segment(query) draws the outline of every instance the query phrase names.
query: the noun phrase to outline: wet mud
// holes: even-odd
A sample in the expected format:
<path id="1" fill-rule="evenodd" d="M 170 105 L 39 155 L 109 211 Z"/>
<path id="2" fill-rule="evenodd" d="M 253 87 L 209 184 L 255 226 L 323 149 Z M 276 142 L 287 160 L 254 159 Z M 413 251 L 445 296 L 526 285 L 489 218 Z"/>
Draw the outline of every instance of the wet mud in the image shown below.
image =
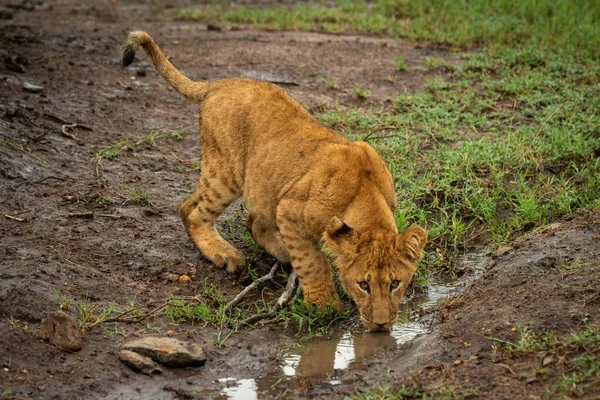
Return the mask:
<path id="1" fill-rule="evenodd" d="M 57 2 L 27 2 L 33 6 L 12 8 L 12 18 L 0 22 L 0 242 L 0 393 L 17 398 L 51 399 L 292 398 L 336 398 L 376 385 L 405 382 L 424 387 L 435 384 L 440 376 L 408 373 L 428 365 L 459 387 L 474 384 L 498 394 L 497 398 L 518 398 L 540 392 L 544 382 L 529 384 L 513 379 L 491 362 L 489 335 L 507 338 L 514 334 L 506 322 L 565 332 L 598 320 L 600 270 L 595 263 L 590 268 L 554 273 L 560 264 L 581 258 L 595 262 L 599 250 L 597 213 L 579 216 L 517 242 L 500 257 L 480 251 L 465 255 L 461 262 L 472 264 L 473 276 L 435 279 L 422 296 L 413 296 L 403 307 L 403 317 L 389 334 L 366 335 L 358 324 L 333 326 L 327 336 L 307 339 L 292 328 L 269 326 L 228 337 L 219 347 L 214 343 L 219 330 L 203 324 L 173 324 L 169 318 L 158 316 L 141 323 L 112 323 L 85 331 L 81 352 L 66 352 L 45 341 L 40 322 L 67 300 L 74 304 L 83 299 L 99 309 L 133 302 L 144 311 L 152 310 L 172 296 L 193 296 L 202 291 L 206 282 L 213 282 L 230 299 L 249 282 L 231 277 L 203 260 L 187 237 L 176 211 L 196 182 L 199 150 L 196 128 L 197 109 L 171 90 L 147 62 L 140 58 L 126 70 L 120 67 L 119 46 L 129 29 L 147 29 L 174 63 L 194 80 L 244 76 L 274 81 L 313 111 L 325 104 L 347 107 L 384 103 L 396 94 L 422 90 L 425 81 L 446 72 L 422 68 L 426 57 L 454 58 L 443 50 L 383 38 L 312 33 L 211 30 L 201 23 L 176 21 L 169 13 L 159 12 L 159 1 L 84 2 L 69 0 Z M 136 374 L 118 360 L 117 354 L 126 338 L 168 334 L 203 346 L 207 356 L 206 366 L 166 370 L 160 377 Z M 226 237 L 241 210 L 237 203 L 219 221 Z M 274 260 L 264 257 L 254 260 L 257 271 L 266 274 Z M 478 354 L 477 369 L 467 362 L 449 369 L 440 367 Z M 410 70 L 396 73 L 393 59 L 402 54 Z M 250 255 L 253 250 L 234 233 L 227 238 Z M 354 96 L 354 87 L 372 90 L 373 96 L 365 101 Z M 335 80 L 338 89 L 328 88 L 317 76 Z M 170 6 L 188 7 L 192 1 L 169 1 Z M 171 278 L 186 274 L 192 279 L 182 283 Z M 153 139 L 147 137 L 152 130 L 163 133 Z"/>

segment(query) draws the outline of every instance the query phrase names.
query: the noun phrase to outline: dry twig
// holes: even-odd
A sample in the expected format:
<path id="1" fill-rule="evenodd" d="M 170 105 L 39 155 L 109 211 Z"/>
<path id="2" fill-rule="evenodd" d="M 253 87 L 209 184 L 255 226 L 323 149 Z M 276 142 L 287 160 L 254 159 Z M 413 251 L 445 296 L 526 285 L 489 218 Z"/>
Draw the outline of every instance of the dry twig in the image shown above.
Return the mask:
<path id="1" fill-rule="evenodd" d="M 278 268 L 280 264 L 275 263 L 269 272 L 269 273 L 253 282 L 253 283 L 247 286 L 243 291 L 236 295 L 234 299 L 227 303 L 222 312 L 226 312 L 229 310 L 240 301 L 244 298 L 246 294 L 259 285 L 265 282 L 273 279 Z"/>
<path id="2" fill-rule="evenodd" d="M 269 312 L 257 314 L 248 318 L 243 322 L 246 324 L 251 324 L 274 316 L 289 303 L 299 296 L 300 292 L 300 287 L 298 283 L 297 275 L 294 270 L 289 276 L 284 292 L 280 296 L 277 302 Z M 273 323 L 279 319 L 276 317 L 271 320 L 262 322 L 262 324 Z"/>
<path id="3" fill-rule="evenodd" d="M 366 135 L 363 139 L 364 143 L 371 139 L 372 140 L 383 139 L 393 137 L 397 135 L 389 135 L 385 136 L 373 137 L 374 134 L 383 131 L 396 130 L 399 128 L 392 126 L 388 126 L 384 127 L 381 127 L 373 130 Z"/>
<path id="4" fill-rule="evenodd" d="M 24 219 L 22 218 L 20 218 L 6 214 L 5 215 L 6 218 L 20 222 L 24 222 Z"/>

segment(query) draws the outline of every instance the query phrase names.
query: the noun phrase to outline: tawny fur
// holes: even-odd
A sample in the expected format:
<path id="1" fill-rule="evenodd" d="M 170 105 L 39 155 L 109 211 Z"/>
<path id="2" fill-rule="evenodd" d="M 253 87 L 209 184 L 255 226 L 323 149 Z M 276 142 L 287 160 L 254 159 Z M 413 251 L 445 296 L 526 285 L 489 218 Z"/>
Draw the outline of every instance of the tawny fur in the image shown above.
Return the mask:
<path id="1" fill-rule="evenodd" d="M 200 105 L 199 125 L 201 148 L 201 175 L 193 194 L 181 207 L 181 216 L 189 236 L 204 256 L 233 274 L 244 267 L 245 257 L 221 237 L 214 228 L 215 220 L 234 199 L 244 196 L 249 210 L 247 227 L 258 244 L 282 263 L 291 263 L 298 275 L 306 300 L 318 304 L 331 304 L 341 308 L 328 259 L 320 248 L 325 245 L 334 257 L 342 285 L 358 306 L 362 319 L 370 329 L 387 328 L 395 321 L 402 294 L 412 278 L 426 241 L 426 231 L 416 226 L 399 234 L 393 216 L 396 204 L 393 181 L 383 161 L 372 147 L 363 142 L 351 142 L 320 124 L 297 102 L 282 89 L 269 83 L 248 79 L 224 79 L 208 83 L 192 81 L 179 72 L 167 59 L 149 35 L 142 31 L 130 32 L 124 46 L 123 64 L 127 65 L 133 61 L 136 47 L 140 46 L 161 75 L 185 98 Z M 360 287 L 360 282 L 368 282 L 368 291 Z M 389 286 L 395 281 L 401 281 L 396 289 Z"/>

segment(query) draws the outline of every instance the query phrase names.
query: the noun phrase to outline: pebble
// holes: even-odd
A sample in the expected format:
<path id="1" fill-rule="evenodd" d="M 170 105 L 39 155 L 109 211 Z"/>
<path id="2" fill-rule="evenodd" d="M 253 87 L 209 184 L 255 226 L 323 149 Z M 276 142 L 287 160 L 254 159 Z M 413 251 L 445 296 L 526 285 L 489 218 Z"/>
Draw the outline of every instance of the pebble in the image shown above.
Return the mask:
<path id="1" fill-rule="evenodd" d="M 159 363 L 168 366 L 179 367 L 204 365 L 206 359 L 202 347 L 196 344 L 184 342 L 176 338 L 162 337 L 146 337 L 144 338 L 135 340 L 128 342 L 123 345 L 123 350 L 129 350 L 150 358 Z"/>
<path id="2" fill-rule="evenodd" d="M 83 345 L 81 332 L 77 323 L 74 318 L 62 311 L 58 311 L 45 318 L 42 322 L 42 332 L 45 339 L 49 340 L 50 343 L 61 349 L 69 351 L 78 351 L 82 349 Z"/>
<path id="3" fill-rule="evenodd" d="M 148 375 L 151 375 L 155 373 L 159 374 L 163 372 L 163 369 L 150 358 L 129 350 L 122 350 L 118 352 L 118 358 L 125 364 L 134 370 L 141 372 Z"/>
<path id="4" fill-rule="evenodd" d="M 172 273 L 168 272 L 166 272 L 162 274 L 162 279 L 164 279 L 170 282 L 177 282 L 180 276 L 177 274 Z"/>

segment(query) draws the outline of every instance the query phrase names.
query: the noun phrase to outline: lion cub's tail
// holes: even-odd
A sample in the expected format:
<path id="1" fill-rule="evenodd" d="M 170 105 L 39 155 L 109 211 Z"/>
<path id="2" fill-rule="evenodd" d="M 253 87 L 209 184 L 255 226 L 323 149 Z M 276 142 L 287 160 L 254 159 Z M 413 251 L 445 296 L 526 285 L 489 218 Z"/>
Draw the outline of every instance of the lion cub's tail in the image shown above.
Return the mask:
<path id="1" fill-rule="evenodd" d="M 144 50 L 147 56 L 157 70 L 163 77 L 172 86 L 182 95 L 191 102 L 200 103 L 205 95 L 205 89 L 207 84 L 204 82 L 194 82 L 177 70 L 165 56 L 149 34 L 144 31 L 138 30 L 129 33 L 122 48 L 122 52 L 123 56 L 122 61 L 124 67 L 132 63 L 134 59 L 136 49 L 141 46 Z"/>

